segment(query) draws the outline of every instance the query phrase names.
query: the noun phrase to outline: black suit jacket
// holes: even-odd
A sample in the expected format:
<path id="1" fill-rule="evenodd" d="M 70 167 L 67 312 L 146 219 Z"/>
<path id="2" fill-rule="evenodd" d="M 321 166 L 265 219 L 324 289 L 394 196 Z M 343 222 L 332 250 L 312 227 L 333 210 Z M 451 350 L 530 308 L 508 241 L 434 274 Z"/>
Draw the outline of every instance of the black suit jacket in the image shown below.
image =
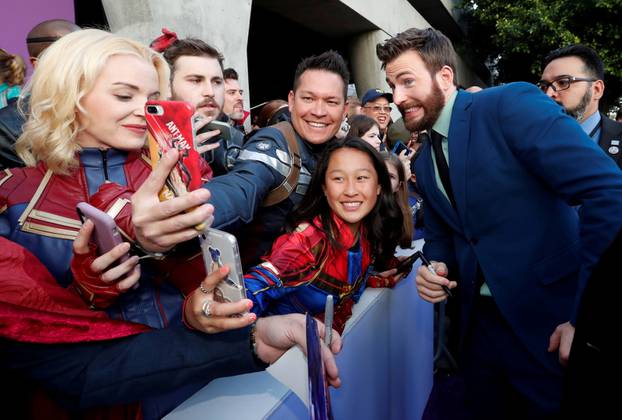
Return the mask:
<path id="1" fill-rule="evenodd" d="M 599 144 L 601 147 L 618 165 L 622 170 L 622 124 L 610 119 L 601 113 L 602 123 Z"/>
<path id="2" fill-rule="evenodd" d="M 566 385 L 562 408 L 568 418 L 600 419 L 609 417 L 608 413 L 619 411 L 619 382 L 610 386 L 611 379 L 618 381 L 619 377 L 616 373 L 619 369 L 619 345 L 615 344 L 620 338 L 620 315 L 619 304 L 622 284 L 620 280 L 619 259 L 622 252 L 622 231 L 602 256 L 586 285 L 582 295 L 576 323 L 576 328 L 566 375 Z"/>

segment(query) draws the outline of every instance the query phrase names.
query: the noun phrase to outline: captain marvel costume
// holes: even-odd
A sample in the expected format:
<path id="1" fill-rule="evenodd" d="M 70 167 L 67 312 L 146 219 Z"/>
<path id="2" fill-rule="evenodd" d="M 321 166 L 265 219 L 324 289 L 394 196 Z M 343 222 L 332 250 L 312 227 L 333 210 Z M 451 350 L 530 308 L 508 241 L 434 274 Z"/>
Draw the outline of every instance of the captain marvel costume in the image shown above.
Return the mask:
<path id="1" fill-rule="evenodd" d="M 356 232 L 352 233 L 347 224 L 332 212 L 332 218 L 337 231 L 334 235 L 340 245 L 337 247 L 331 245 L 326 235 L 321 229 L 321 222 L 319 217 L 314 218 L 312 222 L 300 224 L 295 231 L 280 236 L 274 243 L 270 254 L 261 258 L 264 262 L 250 269 L 244 278 L 248 297 L 254 302 L 252 309 L 258 316 L 309 312 L 316 317 L 322 319 L 327 294 L 333 295 L 335 299 L 335 310 L 333 328 L 341 333 L 347 320 L 351 316 L 353 304 L 357 302 L 364 290 L 367 270 L 371 262 L 371 247 L 365 235 L 365 230 L 362 223 Z"/>
<path id="2" fill-rule="evenodd" d="M 156 328 L 162 328 L 171 323 L 180 323 L 183 297 L 179 289 L 166 282 L 159 281 L 158 265 L 143 261 L 139 286 L 122 294 L 117 293 L 109 296 L 99 292 L 105 284 L 97 284 L 97 278 L 88 269 L 95 253 L 87 257 L 77 256 L 72 263 L 72 243 L 82 225 L 75 210 L 77 202 L 86 201 L 106 212 L 114 218 L 126 239 L 132 241 L 131 211 L 130 196 L 144 181 L 152 170 L 143 150 L 128 152 L 111 149 L 84 148 L 78 155 L 81 166 L 68 175 L 60 175 L 50 172 L 42 162 L 31 168 L 7 169 L 0 173 L 0 235 L 20 244 L 33 253 L 46 267 L 61 286 L 75 288 L 92 307 L 105 308 L 111 318 L 141 323 Z M 202 169 L 202 176 L 211 178 L 211 169 L 206 164 Z M 77 274 L 80 281 L 74 282 Z"/>
<path id="3" fill-rule="evenodd" d="M 93 341 L 99 339 L 94 335 L 90 335 L 88 326 L 109 319 L 129 321 L 140 325 L 136 331 L 144 331 L 146 326 L 157 329 L 169 326 L 179 328 L 180 334 L 185 334 L 182 322 L 182 307 L 184 296 L 195 288 L 202 276 L 198 271 L 195 276 L 186 276 L 185 282 L 179 282 L 180 278 L 164 279 L 170 272 L 162 267 L 166 262 L 142 261 L 139 288 L 111 296 L 89 293 L 98 277 L 88 272 L 89 260 L 84 258 L 72 259 L 72 244 L 81 226 L 75 207 L 78 202 L 86 201 L 112 215 L 126 238 L 132 241 L 130 196 L 147 178 L 152 169 L 143 151 L 124 152 L 112 149 L 104 150 L 85 148 L 79 154 L 80 167 L 68 175 L 53 174 L 42 163 L 30 168 L 8 169 L 0 172 L 0 236 L 22 246 L 34 254 L 33 261 L 41 261 L 64 293 L 75 294 L 80 290 L 83 299 L 92 307 L 106 308 L 106 313 L 89 310 L 85 303 L 83 308 L 94 316 L 81 319 L 86 332 L 83 337 L 72 337 L 71 331 L 65 331 L 58 322 L 50 324 L 47 315 L 35 321 L 49 326 L 49 333 L 61 338 L 63 343 Z M 28 319 L 31 309 L 23 302 L 3 307 L 12 316 L 7 319 Z M 106 324 L 109 331 L 99 338 L 103 340 L 114 338 L 118 324 Z M 46 343 L 42 336 L 34 334 L 30 341 L 7 335 L 13 341 L 30 342 L 38 337 L 37 343 Z M 211 171 L 206 164 L 202 169 L 202 176 L 211 177 Z M 87 282 L 78 286 L 74 278 L 76 274 Z M 35 307 L 38 301 L 34 295 L 28 295 Z M 5 325 L 20 328 L 9 320 Z M 114 376 L 115 372 L 110 371 L 105 375 Z"/>

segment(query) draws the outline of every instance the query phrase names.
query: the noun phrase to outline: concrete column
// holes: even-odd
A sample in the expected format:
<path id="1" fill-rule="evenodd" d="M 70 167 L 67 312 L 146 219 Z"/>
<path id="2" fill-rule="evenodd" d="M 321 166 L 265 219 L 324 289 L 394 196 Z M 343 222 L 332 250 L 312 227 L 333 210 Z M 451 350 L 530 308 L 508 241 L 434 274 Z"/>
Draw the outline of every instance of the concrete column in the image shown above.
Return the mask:
<path id="1" fill-rule="evenodd" d="M 382 42 L 388 37 L 386 33 L 380 30 L 376 30 L 358 35 L 352 41 L 349 60 L 353 78 L 360 98 L 369 88 L 379 88 L 385 90 L 389 89 L 386 83 L 384 71 L 381 70 L 381 64 L 376 55 L 376 45 Z"/>
<path id="2" fill-rule="evenodd" d="M 161 34 L 162 26 L 177 33 L 179 38 L 192 37 L 202 39 L 222 52 L 225 57 L 225 67 L 233 67 L 238 71 L 241 85 L 245 92 L 245 109 L 249 109 L 248 63 L 246 53 L 250 22 L 252 0 L 101 0 L 112 32 L 136 39 L 147 44 Z"/>

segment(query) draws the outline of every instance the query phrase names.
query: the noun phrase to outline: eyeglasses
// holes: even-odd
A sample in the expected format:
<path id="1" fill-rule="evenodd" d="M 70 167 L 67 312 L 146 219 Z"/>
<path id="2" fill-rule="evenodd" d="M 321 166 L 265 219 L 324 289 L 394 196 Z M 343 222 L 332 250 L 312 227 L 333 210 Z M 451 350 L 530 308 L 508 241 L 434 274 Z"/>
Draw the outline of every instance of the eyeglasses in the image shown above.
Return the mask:
<path id="1" fill-rule="evenodd" d="M 560 91 L 567 90 L 573 83 L 578 82 L 593 82 L 597 80 L 592 78 L 586 78 L 570 76 L 562 76 L 550 82 L 543 80 L 538 81 L 537 85 L 545 94 L 549 87 L 552 87 L 554 92 L 558 92 Z"/>
<path id="2" fill-rule="evenodd" d="M 391 107 L 389 106 L 380 106 L 376 105 L 374 106 L 365 106 L 362 108 L 371 109 L 373 112 L 378 113 L 382 112 L 389 113 L 391 112 Z"/>

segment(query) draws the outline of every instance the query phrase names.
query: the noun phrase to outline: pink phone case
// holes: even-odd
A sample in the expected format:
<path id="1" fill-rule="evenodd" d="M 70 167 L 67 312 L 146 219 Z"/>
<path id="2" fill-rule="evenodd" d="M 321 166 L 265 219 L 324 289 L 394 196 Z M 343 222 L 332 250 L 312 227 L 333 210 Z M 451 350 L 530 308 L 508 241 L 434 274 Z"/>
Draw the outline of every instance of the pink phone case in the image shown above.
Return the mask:
<path id="1" fill-rule="evenodd" d="M 88 218 L 94 223 L 95 227 L 92 238 L 97 246 L 97 254 L 102 255 L 109 251 L 117 245 L 124 242 L 114 220 L 110 215 L 85 202 L 79 202 L 76 209 L 83 222 Z M 130 255 L 126 254 L 119 259 L 120 263 L 128 259 Z"/>

